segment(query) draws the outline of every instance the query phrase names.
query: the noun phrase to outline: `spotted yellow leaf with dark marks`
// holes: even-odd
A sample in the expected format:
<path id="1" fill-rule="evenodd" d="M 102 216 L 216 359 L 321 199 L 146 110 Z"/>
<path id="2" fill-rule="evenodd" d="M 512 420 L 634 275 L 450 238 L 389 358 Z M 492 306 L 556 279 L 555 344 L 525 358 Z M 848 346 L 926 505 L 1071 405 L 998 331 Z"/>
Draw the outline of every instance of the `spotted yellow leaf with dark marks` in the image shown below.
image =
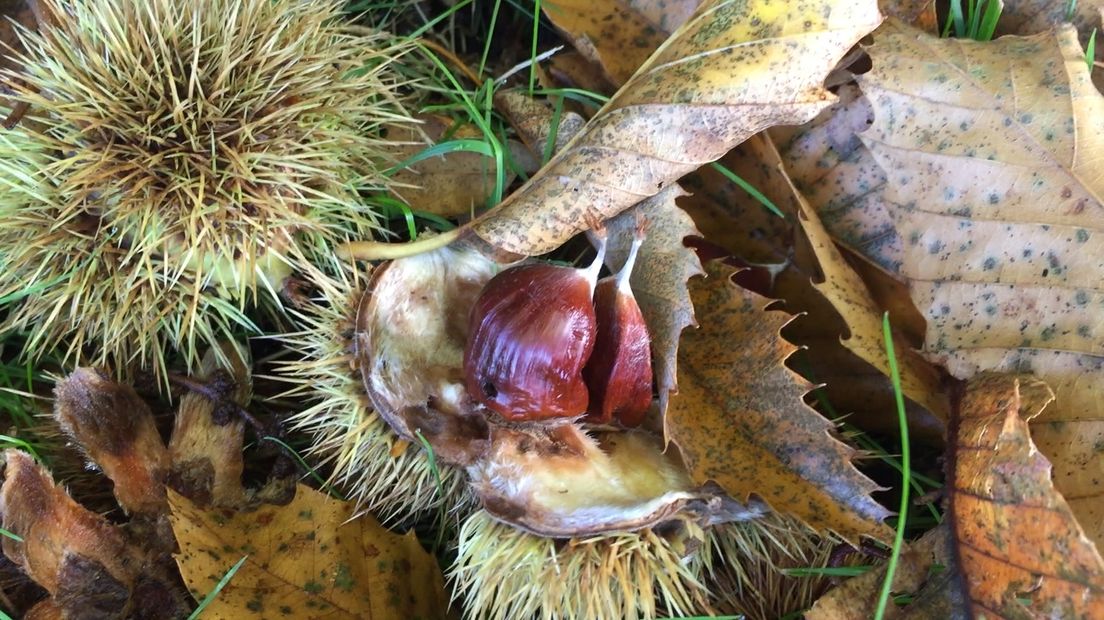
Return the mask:
<path id="1" fill-rule="evenodd" d="M 800 211 L 799 220 L 823 273 L 824 282 L 813 285 L 832 305 L 846 323 L 849 333 L 841 342 L 850 351 L 888 376 L 890 372 L 889 360 L 885 348 L 882 323 L 882 312 L 859 276 L 844 259 L 816 214 L 800 194 L 796 194 Z M 947 402 L 938 372 L 915 351 L 905 348 L 899 356 L 902 391 L 905 395 L 945 421 L 949 414 Z"/>
<path id="2" fill-rule="evenodd" d="M 805 125 L 773 128 L 768 132 L 776 144 L 788 174 L 836 241 L 858 253 L 888 273 L 894 273 L 899 269 L 903 250 L 887 205 L 882 194 L 885 187 L 885 173 L 858 136 L 874 121 L 870 104 L 853 83 L 838 89 L 839 100 Z"/>
<path id="3" fill-rule="evenodd" d="M 989 43 L 942 39 L 890 22 L 878 32 L 869 51 L 874 67 L 860 82 L 874 109 L 874 124 L 861 137 L 886 174 L 885 195 L 904 246 L 900 273 L 909 281 L 911 298 L 927 321 L 924 353 L 962 379 L 984 370 L 1030 372 L 1045 380 L 1056 392 L 1056 402 L 1032 422 L 1032 438 L 1054 467 L 1055 483 L 1092 539 L 1104 545 L 1104 342 L 1104 173 L 1104 98 L 1092 84 L 1073 27 L 1028 37 L 1005 37 Z"/>
<path id="4" fill-rule="evenodd" d="M 782 339 L 778 332 L 792 317 L 779 311 L 764 311 L 770 301 L 731 282 L 732 269 L 714 261 L 706 265 L 707 280 L 693 279 L 689 287 L 700 327 L 684 332 L 679 352 L 678 394 L 671 398 L 665 422 L 666 437 L 678 446 L 696 483 L 713 480 L 739 501 L 756 494 L 777 511 L 794 515 L 820 531 L 832 531 L 855 542 L 861 535 L 886 540 L 893 535 L 882 521 L 889 513 L 869 496 L 878 487 L 852 466 L 855 451 L 832 436 L 833 425 L 805 404 L 801 397 L 814 386 L 783 365 L 785 360 L 798 348 Z"/>
<path id="5" fill-rule="evenodd" d="M 205 619 L 302 618 L 396 620 L 445 618 L 447 604 L 442 575 L 435 559 L 420 546 L 412 533 L 402 536 L 389 532 L 368 515 L 353 519 L 354 507 L 299 484 L 294 501 L 284 506 L 265 505 L 254 511 L 202 510 L 184 497 L 169 490 L 172 526 L 181 550 L 175 557 L 188 588 L 197 599 L 202 599 L 243 555 L 248 559 L 202 613 Z"/>
<path id="6" fill-rule="evenodd" d="M 540 6 L 550 21 L 566 35 L 580 50 L 592 53 L 611 80 L 618 86 L 625 83 L 670 34 L 687 20 L 698 6 L 699 0 L 543 0 Z"/>
<path id="7" fill-rule="evenodd" d="M 520 255 L 536 255 L 550 251 L 588 227 L 588 219 L 606 220 L 657 192 L 703 164 L 715 160 L 758 131 L 774 125 L 804 123 L 834 100 L 821 83 L 840 58 L 881 20 L 875 1 L 804 0 L 789 2 L 714 0 L 707 2 L 655 52 L 589 124 L 533 178 L 498 207 L 472 223 L 469 231 L 497 250 Z"/>
<path id="8" fill-rule="evenodd" d="M 1033 444 L 1028 425 L 1055 397 L 1045 383 L 1025 376 L 982 374 L 971 380 L 956 403 L 950 452 L 948 520 L 958 565 L 951 568 L 961 574 L 968 606 L 975 618 L 1104 618 L 1104 562 L 1051 480 L 1051 465 Z"/>

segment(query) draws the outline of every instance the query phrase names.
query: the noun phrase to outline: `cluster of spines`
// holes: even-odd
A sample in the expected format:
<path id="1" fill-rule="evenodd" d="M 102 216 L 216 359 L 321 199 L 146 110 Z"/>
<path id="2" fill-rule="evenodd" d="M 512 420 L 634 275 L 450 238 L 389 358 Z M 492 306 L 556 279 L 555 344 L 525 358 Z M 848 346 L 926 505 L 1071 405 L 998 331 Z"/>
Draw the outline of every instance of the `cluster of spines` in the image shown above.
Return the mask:
<path id="1" fill-rule="evenodd" d="M 359 198 L 359 191 L 386 186 L 384 151 L 377 136 L 380 125 L 407 119 L 398 99 L 399 81 L 390 64 L 410 47 L 386 35 L 351 26 L 340 19 L 343 3 L 337 0 L 105 0 L 98 2 L 41 0 L 39 30 L 20 32 L 25 51 L 18 59 L 22 67 L 3 76 L 15 103 L 29 104 L 29 113 L 0 139 L 0 243 L 3 247 L 0 295 L 24 298 L 9 314 L 7 327 L 31 332 L 27 350 L 35 355 L 60 347 L 68 362 L 152 367 L 164 375 L 166 350 L 177 349 L 191 369 L 199 363 L 199 351 L 237 332 L 257 332 L 249 317 L 254 306 L 279 307 L 274 293 L 284 275 L 339 241 L 369 235 L 379 222 Z"/>
<path id="2" fill-rule="evenodd" d="M 704 577 L 712 569 L 712 530 L 700 528 L 689 518 L 667 525 L 664 531 L 648 528 L 639 531 L 609 533 L 585 538 L 558 540 L 537 536 L 496 521 L 485 512 L 477 511 L 464 521 L 459 534 L 458 555 L 449 576 L 467 617 L 500 620 L 516 618 L 655 618 L 662 614 L 681 617 L 710 611 Z"/>

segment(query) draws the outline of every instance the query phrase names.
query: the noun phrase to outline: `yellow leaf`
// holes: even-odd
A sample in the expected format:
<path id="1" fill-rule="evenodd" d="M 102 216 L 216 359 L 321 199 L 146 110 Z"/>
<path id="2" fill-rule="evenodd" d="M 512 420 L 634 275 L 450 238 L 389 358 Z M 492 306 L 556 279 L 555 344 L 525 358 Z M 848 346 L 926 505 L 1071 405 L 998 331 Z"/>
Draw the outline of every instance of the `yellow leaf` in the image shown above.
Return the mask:
<path id="1" fill-rule="evenodd" d="M 404 536 L 389 532 L 368 515 L 353 519 L 353 505 L 336 500 L 300 484 L 294 500 L 286 506 L 265 505 L 253 512 L 203 511 L 183 496 L 170 491 L 171 521 L 180 549 L 176 559 L 188 588 L 201 600 L 242 556 L 249 558 L 203 612 L 206 619 L 273 618 L 304 618 L 398 620 L 419 619 L 429 620 L 444 617 L 447 607 L 443 578 L 434 558 L 422 549 L 412 532 Z"/>
<path id="2" fill-rule="evenodd" d="M 834 244 L 816 214 L 803 198 L 797 193 L 800 210 L 799 220 L 807 236 L 824 275 L 824 282 L 813 285 L 829 301 L 844 320 L 850 332 L 848 338 L 840 338 L 843 346 L 888 376 L 890 371 L 882 330 L 882 311 L 875 302 L 860 277 L 846 262 Z M 937 370 L 910 349 L 906 349 L 900 354 L 902 391 L 907 396 L 944 420 L 948 418 L 949 410 Z"/>
<path id="3" fill-rule="evenodd" d="M 713 480 L 739 501 L 755 493 L 777 511 L 795 515 L 819 531 L 831 530 L 853 541 L 864 535 L 885 540 L 892 536 L 882 521 L 889 513 L 868 495 L 879 487 L 856 470 L 851 463 L 855 451 L 831 436 L 832 424 L 803 403 L 802 396 L 813 387 L 782 363 L 798 348 L 782 340 L 778 332 L 791 318 L 784 313 L 763 311 L 771 301 L 739 287 L 731 281 L 732 269 L 713 261 L 705 266 L 709 278 L 691 280 L 690 292 L 701 328 L 684 332 L 679 353 L 679 393 L 671 399 L 665 422 L 666 437 L 678 445 L 695 482 Z"/>
<path id="4" fill-rule="evenodd" d="M 758 131 L 771 125 L 804 123 L 832 101 L 832 95 L 821 86 L 825 76 L 853 44 L 881 21 L 874 1 L 844 2 L 817 0 L 783 3 L 714 0 L 703 5 L 698 12 L 666 41 L 585 128 L 532 179 L 487 216 L 472 223 L 471 232 L 497 250 L 524 255 L 542 255 L 588 227 L 588 217 L 609 218 L 657 192 L 704 163 L 714 160 Z"/>
<path id="5" fill-rule="evenodd" d="M 860 83 L 874 106 L 875 122 L 862 138 L 887 175 L 886 193 L 904 249 L 900 273 L 909 280 L 911 298 L 928 322 L 924 350 L 929 358 L 945 364 L 953 375 L 963 379 L 983 370 L 1033 372 L 1056 390 L 1057 402 L 1031 424 L 1033 439 L 1054 466 L 1056 484 L 1093 540 L 1104 543 L 1104 424 L 1104 325 L 1100 320 L 1104 258 L 1104 176 L 1099 165 L 1104 156 L 1104 99 L 1091 83 L 1073 27 L 1030 37 L 1005 37 L 990 43 L 942 40 L 890 22 L 876 37 L 870 52 L 874 68 Z"/>
<path id="6" fill-rule="evenodd" d="M 542 9 L 552 23 L 566 34 L 566 38 L 583 49 L 592 49 L 597 61 L 616 85 L 624 84 L 675 29 L 689 18 L 700 0 L 682 0 L 660 3 L 625 0 L 546 0 L 541 3 Z"/>

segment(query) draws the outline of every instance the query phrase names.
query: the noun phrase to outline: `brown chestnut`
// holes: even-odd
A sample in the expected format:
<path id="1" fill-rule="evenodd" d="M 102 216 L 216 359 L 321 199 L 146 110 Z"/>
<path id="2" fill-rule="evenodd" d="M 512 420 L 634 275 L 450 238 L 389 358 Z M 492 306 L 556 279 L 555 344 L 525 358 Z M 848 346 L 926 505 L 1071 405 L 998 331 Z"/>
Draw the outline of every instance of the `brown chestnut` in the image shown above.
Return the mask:
<path id="1" fill-rule="evenodd" d="M 596 326 L 593 298 L 595 284 L 606 251 L 603 238 L 594 262 L 584 269 L 542 264 L 528 264 L 502 270 L 485 285 L 470 314 L 469 335 L 464 357 L 465 384 L 470 396 L 507 420 L 530 421 L 582 415 L 588 407 L 588 391 L 581 374 L 594 346 Z"/>

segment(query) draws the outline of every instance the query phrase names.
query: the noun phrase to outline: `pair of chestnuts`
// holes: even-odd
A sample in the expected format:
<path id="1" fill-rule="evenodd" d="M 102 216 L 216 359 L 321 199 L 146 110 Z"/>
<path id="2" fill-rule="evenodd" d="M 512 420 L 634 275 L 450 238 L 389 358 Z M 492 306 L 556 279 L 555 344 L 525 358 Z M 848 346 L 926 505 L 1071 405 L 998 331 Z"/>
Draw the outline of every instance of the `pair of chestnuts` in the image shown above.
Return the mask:
<path id="1" fill-rule="evenodd" d="M 588 268 L 575 268 L 545 264 L 528 264 L 505 269 L 490 280 L 482 290 L 472 310 L 464 359 L 465 382 L 468 393 L 477 401 L 509 421 L 537 421 L 586 415 L 584 421 L 599 424 L 616 422 L 627 428 L 641 424 L 652 402 L 652 373 L 649 332 L 628 281 L 645 234 L 643 224 L 638 227 L 627 260 L 619 273 L 598 281 L 606 249 L 605 233 L 601 231 L 597 256 Z"/>

